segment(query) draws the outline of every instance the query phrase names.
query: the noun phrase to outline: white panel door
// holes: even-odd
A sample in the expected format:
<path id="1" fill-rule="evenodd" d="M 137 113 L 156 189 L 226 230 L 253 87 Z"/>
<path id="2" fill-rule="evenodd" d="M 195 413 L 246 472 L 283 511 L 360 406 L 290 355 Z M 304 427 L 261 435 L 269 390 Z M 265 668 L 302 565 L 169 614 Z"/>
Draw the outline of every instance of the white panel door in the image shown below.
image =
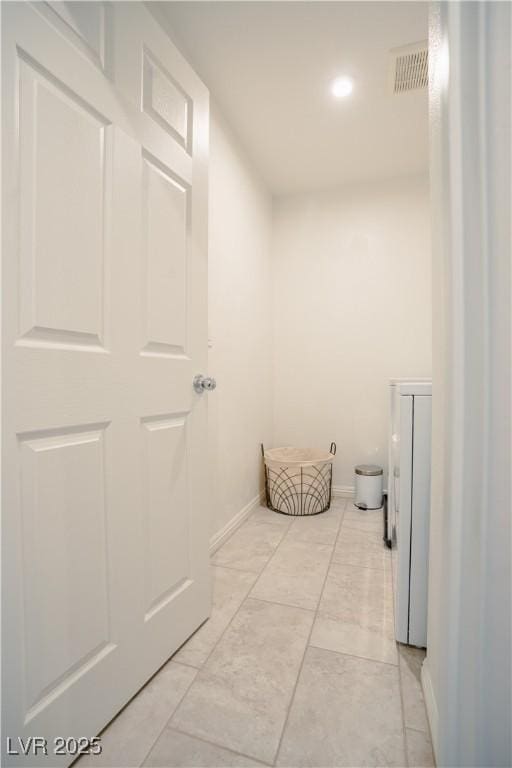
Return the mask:
<path id="1" fill-rule="evenodd" d="M 3 552 L 3 736 L 15 740 L 37 735 L 52 741 L 56 736 L 94 736 L 208 615 L 210 606 L 206 469 L 206 398 L 192 390 L 193 376 L 206 369 L 208 95 L 205 88 L 148 12 L 140 4 L 62 3 L 4 3 L 2 7 L 3 131 Z M 8 758 L 15 765 L 39 764 L 31 755 Z M 52 765 L 68 764 L 72 756 L 52 760 Z"/>

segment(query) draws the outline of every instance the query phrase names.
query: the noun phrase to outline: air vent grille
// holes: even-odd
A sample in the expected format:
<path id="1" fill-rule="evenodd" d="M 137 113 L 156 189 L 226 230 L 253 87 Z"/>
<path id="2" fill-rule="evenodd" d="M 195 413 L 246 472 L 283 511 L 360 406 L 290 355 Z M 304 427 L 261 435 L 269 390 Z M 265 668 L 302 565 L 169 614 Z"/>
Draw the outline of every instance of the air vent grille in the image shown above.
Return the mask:
<path id="1" fill-rule="evenodd" d="M 424 88 L 428 86 L 428 48 L 426 42 L 390 51 L 394 61 L 393 74 L 393 93 L 398 94 L 413 90 Z"/>

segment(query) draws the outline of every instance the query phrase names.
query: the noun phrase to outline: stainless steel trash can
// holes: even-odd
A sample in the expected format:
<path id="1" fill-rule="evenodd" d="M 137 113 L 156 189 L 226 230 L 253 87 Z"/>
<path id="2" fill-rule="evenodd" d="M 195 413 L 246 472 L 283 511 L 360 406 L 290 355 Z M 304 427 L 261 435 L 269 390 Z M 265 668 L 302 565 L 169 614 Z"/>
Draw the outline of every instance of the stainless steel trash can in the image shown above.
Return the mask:
<path id="1" fill-rule="evenodd" d="M 377 509 L 382 506 L 383 492 L 383 468 L 376 465 L 366 464 L 355 466 L 355 484 L 356 490 L 355 505 L 361 509 Z"/>

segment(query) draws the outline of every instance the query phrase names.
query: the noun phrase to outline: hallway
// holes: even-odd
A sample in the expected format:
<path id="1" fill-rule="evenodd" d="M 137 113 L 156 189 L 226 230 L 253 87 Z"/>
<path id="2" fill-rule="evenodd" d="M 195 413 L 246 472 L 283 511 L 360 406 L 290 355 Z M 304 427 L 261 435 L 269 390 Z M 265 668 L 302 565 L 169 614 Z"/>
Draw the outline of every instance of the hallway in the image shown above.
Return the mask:
<path id="1" fill-rule="evenodd" d="M 382 543 L 382 512 L 360 512 L 349 500 L 335 498 L 329 512 L 309 518 L 288 518 L 260 506 L 212 557 L 214 600 L 211 618 L 204 624 L 102 733 L 103 754 L 81 758 L 79 767 L 182 766 L 330 766 L 433 766 L 433 760 L 419 677 L 424 652 L 394 643 L 391 556 Z"/>

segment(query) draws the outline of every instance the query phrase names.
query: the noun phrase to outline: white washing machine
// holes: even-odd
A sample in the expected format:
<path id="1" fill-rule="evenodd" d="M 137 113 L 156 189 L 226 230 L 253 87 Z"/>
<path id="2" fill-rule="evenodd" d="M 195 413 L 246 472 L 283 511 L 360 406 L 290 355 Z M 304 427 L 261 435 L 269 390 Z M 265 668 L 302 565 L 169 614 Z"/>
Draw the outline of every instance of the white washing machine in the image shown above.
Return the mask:
<path id="1" fill-rule="evenodd" d="M 427 638 L 428 558 L 429 544 L 431 444 L 431 412 L 432 388 L 430 379 L 392 379 L 390 383 L 390 396 L 391 416 L 389 448 L 387 537 L 392 541 L 392 553 L 395 607 L 395 635 L 398 642 L 426 648 Z"/>

